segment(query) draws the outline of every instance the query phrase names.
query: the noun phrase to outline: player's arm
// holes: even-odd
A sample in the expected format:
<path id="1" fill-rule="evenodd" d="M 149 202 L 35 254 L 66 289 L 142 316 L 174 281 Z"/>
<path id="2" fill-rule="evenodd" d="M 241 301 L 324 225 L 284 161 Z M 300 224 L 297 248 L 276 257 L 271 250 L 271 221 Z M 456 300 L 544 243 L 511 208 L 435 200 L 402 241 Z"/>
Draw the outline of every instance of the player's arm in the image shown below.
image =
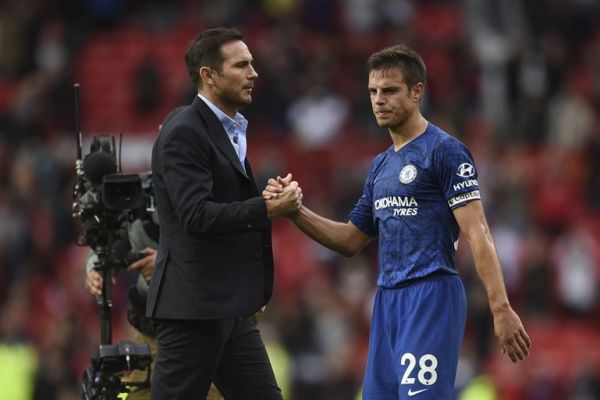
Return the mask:
<path id="1" fill-rule="evenodd" d="M 301 205 L 299 212 L 288 216 L 303 232 L 314 240 L 326 247 L 343 255 L 349 257 L 354 255 L 361 251 L 370 241 L 371 237 L 356 227 L 353 223 L 349 221 L 345 223 L 335 221 L 325 218 Z"/>
<path id="2" fill-rule="evenodd" d="M 320 215 L 301 205 L 298 212 L 287 215 L 306 235 L 324 246 L 345 256 L 353 256 L 363 249 L 370 242 L 371 237 L 356 227 L 353 223 L 349 221 L 345 223 L 331 220 Z M 293 176 L 289 173 L 285 178 L 269 179 L 266 187 L 262 194 L 264 199 L 268 201 L 274 198 L 278 198 L 287 186 L 289 186 Z"/>
<path id="3" fill-rule="evenodd" d="M 475 200 L 453 210 L 453 212 L 462 232 L 470 245 L 478 275 L 485 289 L 493 317 L 496 336 L 502 348 L 503 353 L 507 354 L 514 363 L 525 358 L 529 353 L 531 343 L 519 317 L 512 308 L 509 302 L 499 261 L 486 219 L 481 201 Z"/>

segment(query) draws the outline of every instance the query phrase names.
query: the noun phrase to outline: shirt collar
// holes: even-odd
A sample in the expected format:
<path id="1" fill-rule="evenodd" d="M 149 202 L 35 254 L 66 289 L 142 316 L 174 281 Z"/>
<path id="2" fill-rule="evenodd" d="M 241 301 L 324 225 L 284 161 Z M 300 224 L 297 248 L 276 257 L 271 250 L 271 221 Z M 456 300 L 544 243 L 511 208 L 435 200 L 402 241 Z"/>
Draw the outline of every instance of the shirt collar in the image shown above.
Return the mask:
<path id="1" fill-rule="evenodd" d="M 240 129 L 245 132 L 247 127 L 248 122 L 243 115 L 238 112 L 237 111 L 233 119 L 222 111 L 204 96 L 198 93 L 198 97 L 200 97 L 215 114 L 229 135 L 235 134 L 236 127 Z"/>

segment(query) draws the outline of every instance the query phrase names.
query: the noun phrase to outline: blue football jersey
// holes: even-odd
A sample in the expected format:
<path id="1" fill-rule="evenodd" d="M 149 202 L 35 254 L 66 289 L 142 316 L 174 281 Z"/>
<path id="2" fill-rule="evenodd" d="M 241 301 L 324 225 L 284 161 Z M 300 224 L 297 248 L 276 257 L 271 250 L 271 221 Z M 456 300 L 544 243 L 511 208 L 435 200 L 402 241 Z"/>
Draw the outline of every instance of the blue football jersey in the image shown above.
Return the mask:
<path id="1" fill-rule="evenodd" d="M 350 214 L 349 220 L 366 234 L 379 237 L 379 260 L 378 287 L 393 288 L 407 281 L 442 271 L 453 274 L 457 273 L 453 260 L 460 229 L 451 210 L 480 197 L 477 171 L 472 155 L 462 143 L 430 122 L 425 132 L 396 152 L 392 146 L 373 160 L 362 194 Z"/>

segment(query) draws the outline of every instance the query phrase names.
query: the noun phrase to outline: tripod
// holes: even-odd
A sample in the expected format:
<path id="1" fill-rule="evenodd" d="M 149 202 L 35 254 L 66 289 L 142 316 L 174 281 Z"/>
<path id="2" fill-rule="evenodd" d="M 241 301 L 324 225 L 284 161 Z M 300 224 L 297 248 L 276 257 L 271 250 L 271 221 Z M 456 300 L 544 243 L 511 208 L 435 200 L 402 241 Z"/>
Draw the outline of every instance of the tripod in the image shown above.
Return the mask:
<path id="1" fill-rule="evenodd" d="M 98 260 L 95 264 L 95 268 L 102 272 L 103 281 L 102 294 L 98 302 L 100 314 L 101 343 L 96 354 L 91 359 L 91 366 L 85 369 L 82 375 L 81 400 L 116 400 L 120 394 L 129 393 L 128 386 L 149 387 L 150 381 L 152 359 L 149 346 L 145 344 L 137 344 L 132 341 L 121 341 L 116 344 L 112 344 L 112 294 L 111 266 L 107 263 L 110 250 L 98 246 L 95 250 Z M 121 380 L 121 376 L 134 369 L 139 370 L 146 370 L 146 380 L 141 382 L 128 382 L 126 386 Z"/>

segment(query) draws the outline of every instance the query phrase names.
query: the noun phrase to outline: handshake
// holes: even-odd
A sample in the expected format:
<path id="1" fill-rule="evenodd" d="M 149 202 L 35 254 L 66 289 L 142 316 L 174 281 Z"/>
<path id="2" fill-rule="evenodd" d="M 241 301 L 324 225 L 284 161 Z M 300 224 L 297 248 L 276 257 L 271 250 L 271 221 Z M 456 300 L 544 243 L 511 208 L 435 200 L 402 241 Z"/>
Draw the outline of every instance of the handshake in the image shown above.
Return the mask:
<path id="1" fill-rule="evenodd" d="M 292 181 L 292 175 L 288 173 L 285 178 L 277 177 L 277 179 L 270 178 L 262 194 L 267 206 L 267 211 L 269 218 L 283 216 L 290 217 L 298 213 L 302 205 L 302 190 L 296 181 Z"/>

